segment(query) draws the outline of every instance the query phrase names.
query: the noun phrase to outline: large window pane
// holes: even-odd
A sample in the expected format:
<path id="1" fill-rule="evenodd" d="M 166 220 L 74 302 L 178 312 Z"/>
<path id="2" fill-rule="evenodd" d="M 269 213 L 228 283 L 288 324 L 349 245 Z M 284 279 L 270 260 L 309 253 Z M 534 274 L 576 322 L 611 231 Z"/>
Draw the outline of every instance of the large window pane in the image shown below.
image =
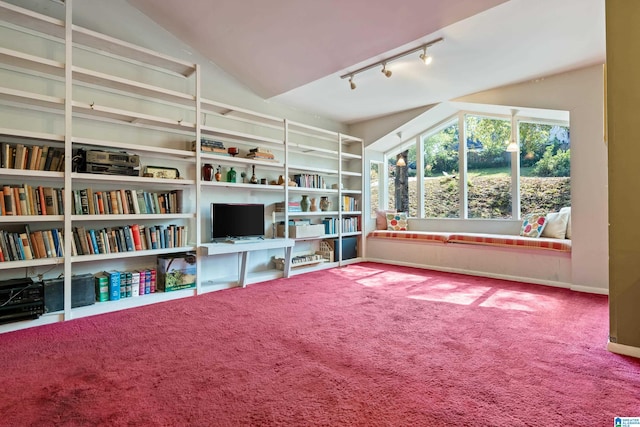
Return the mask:
<path id="1" fill-rule="evenodd" d="M 459 184 L 459 132 L 457 120 L 436 133 L 423 138 L 424 150 L 424 173 L 425 193 L 424 198 L 425 218 L 456 218 L 460 216 Z"/>
<path id="2" fill-rule="evenodd" d="M 570 142 L 569 127 L 563 126 L 526 122 L 519 123 L 520 144 L 521 179 L 520 183 L 521 203 L 521 214 L 544 212 L 558 212 L 562 207 L 570 206 L 571 191 L 570 186 Z"/>
<path id="3" fill-rule="evenodd" d="M 511 134 L 511 124 L 510 120 L 481 117 L 469 115 L 465 118 L 467 141 L 468 218 L 512 218 L 512 197 L 511 154 L 505 150 Z"/>

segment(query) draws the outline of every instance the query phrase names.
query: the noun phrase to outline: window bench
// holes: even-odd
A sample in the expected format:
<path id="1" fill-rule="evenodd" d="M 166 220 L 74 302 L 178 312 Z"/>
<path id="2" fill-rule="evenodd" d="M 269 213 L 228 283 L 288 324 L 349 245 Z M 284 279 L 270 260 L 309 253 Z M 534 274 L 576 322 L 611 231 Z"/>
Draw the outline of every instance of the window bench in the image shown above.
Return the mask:
<path id="1" fill-rule="evenodd" d="M 571 287 L 571 239 L 540 238 L 532 238 L 508 234 L 492 234 L 473 232 L 413 231 L 399 231 L 375 230 L 367 235 L 366 258 L 372 261 L 415 266 L 439 270 L 565 287 Z"/>

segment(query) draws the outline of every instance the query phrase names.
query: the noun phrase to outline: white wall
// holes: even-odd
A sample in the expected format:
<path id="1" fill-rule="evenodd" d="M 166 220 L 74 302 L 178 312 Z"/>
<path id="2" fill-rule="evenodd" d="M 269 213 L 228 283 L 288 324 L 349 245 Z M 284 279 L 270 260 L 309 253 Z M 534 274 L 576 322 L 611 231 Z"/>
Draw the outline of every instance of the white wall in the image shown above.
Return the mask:
<path id="1" fill-rule="evenodd" d="M 602 65 L 596 65 L 577 70 L 483 92 L 452 100 L 460 102 L 570 111 L 571 145 L 572 235 L 572 282 L 575 289 L 593 290 L 600 293 L 608 291 L 608 197 L 607 174 L 607 151 L 603 136 L 603 76 Z M 367 128 L 375 124 L 368 123 L 365 127 L 361 123 L 352 134 L 367 133 Z M 398 128 L 394 123 L 387 133 L 395 133 Z M 380 131 L 378 122 L 376 132 Z"/>
<path id="2" fill-rule="evenodd" d="M 572 281 L 575 287 L 608 289 L 608 203 L 607 150 L 604 140 L 604 122 L 603 117 L 604 101 L 603 70 L 601 64 L 524 83 L 504 87 L 461 98 L 455 101 L 520 106 L 535 108 L 565 110 L 570 111 L 571 147 L 572 235 Z"/>

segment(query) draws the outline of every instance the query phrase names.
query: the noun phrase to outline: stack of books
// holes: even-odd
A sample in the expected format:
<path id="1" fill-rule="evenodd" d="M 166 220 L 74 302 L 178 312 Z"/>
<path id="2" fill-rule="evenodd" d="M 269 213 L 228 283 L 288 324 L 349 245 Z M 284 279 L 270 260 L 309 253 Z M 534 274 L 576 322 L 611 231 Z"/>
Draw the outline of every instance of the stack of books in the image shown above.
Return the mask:
<path id="1" fill-rule="evenodd" d="M 223 142 L 204 138 L 201 138 L 200 144 L 200 148 L 202 152 L 209 152 L 222 155 L 228 155 L 227 150 L 224 145 Z M 195 151 L 195 140 L 192 144 L 192 150 Z"/>
<path id="2" fill-rule="evenodd" d="M 289 201 L 288 204 L 288 211 L 291 212 L 301 212 L 302 210 L 299 201 Z M 285 212 L 285 203 L 283 202 L 276 202 L 275 205 L 275 212 Z"/>
<path id="3" fill-rule="evenodd" d="M 245 156 L 248 158 L 263 160 L 271 160 L 271 161 L 275 160 L 275 156 L 274 155 L 270 150 L 263 147 L 257 147 L 249 150 L 249 153 Z"/>

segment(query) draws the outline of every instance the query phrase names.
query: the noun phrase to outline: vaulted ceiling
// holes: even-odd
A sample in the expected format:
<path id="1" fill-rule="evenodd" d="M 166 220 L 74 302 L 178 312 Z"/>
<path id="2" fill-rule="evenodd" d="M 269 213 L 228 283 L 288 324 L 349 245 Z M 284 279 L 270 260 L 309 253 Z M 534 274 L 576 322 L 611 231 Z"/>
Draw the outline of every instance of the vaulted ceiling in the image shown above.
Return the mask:
<path id="1" fill-rule="evenodd" d="M 439 102 L 499 86 L 528 80 L 605 61 L 604 19 L 604 0 L 400 0 L 395 2 L 371 0 L 183 0 L 176 2 L 149 0 L 127 0 L 134 6 L 263 98 L 346 123 L 350 123 Z M 340 75 L 414 47 L 441 36 L 445 40 L 429 49 L 435 60 L 428 68 L 418 60 L 419 52 L 390 63 L 393 74 L 388 80 L 375 68 L 355 76 L 357 89 L 351 90 L 347 81 L 340 79 Z"/>

